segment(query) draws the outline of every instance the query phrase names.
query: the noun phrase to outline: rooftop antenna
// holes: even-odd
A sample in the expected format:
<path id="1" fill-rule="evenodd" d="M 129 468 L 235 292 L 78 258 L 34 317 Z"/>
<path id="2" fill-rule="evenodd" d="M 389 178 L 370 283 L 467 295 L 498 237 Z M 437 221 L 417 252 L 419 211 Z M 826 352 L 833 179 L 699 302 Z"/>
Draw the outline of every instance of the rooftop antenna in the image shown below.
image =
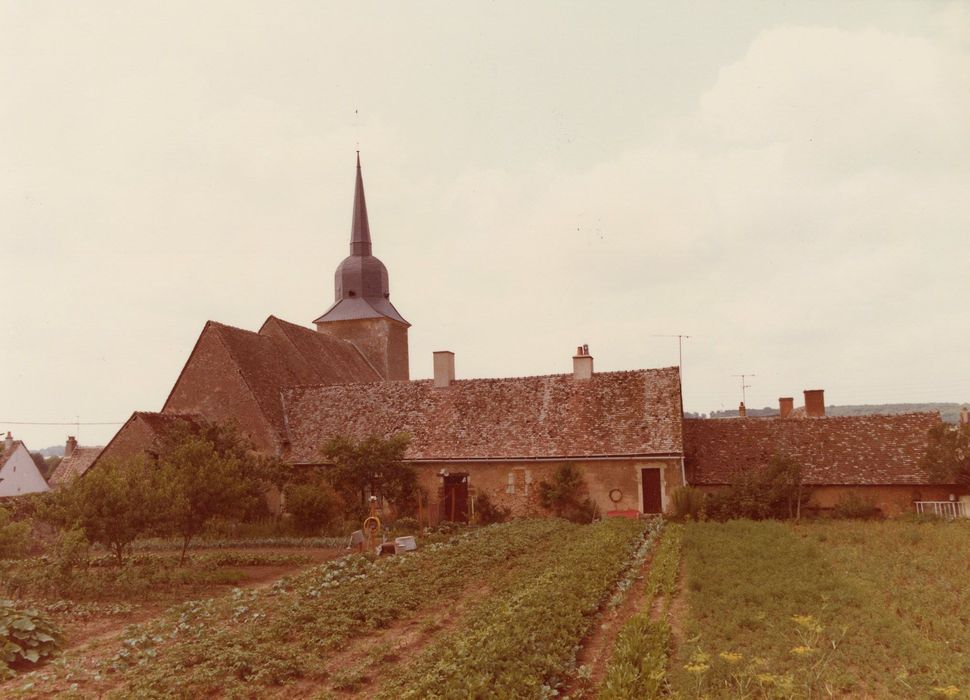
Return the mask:
<path id="1" fill-rule="evenodd" d="M 746 398 L 746 388 L 751 388 L 751 385 L 748 385 L 745 383 L 747 378 L 757 376 L 756 374 L 750 373 L 743 374 L 735 374 L 731 376 L 740 378 L 741 383 L 742 399 L 742 403 L 747 407 Z"/>
<path id="2" fill-rule="evenodd" d="M 691 336 L 684 334 L 652 334 L 652 337 L 678 338 L 678 367 L 682 375 L 682 345 L 684 339 L 690 339 Z"/>

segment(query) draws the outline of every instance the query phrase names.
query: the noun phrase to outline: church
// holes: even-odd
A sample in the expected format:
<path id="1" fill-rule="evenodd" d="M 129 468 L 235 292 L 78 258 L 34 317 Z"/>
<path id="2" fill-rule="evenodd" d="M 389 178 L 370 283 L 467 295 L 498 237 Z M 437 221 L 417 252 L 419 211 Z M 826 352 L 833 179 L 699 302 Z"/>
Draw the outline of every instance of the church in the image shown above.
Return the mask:
<path id="1" fill-rule="evenodd" d="M 817 507 L 828 508 L 849 490 L 878 498 L 890 513 L 911 509 L 913 500 L 952 498 L 953 486 L 933 484 L 918 468 L 929 425 L 940 420 L 938 415 L 827 418 L 812 407 L 806 391 L 806 408 L 790 410 L 775 418 L 683 419 L 680 372 L 677 367 L 597 373 L 588 346 L 579 346 L 572 358 L 572 373 L 510 378 L 459 379 L 453 352 L 434 352 L 432 380 L 410 380 L 407 321 L 391 301 L 388 270 L 374 254 L 358 153 L 349 254 L 335 269 L 335 302 L 314 321 L 314 329 L 270 316 L 256 332 L 207 321 L 160 412 L 134 412 L 97 459 L 153 452 L 178 421 L 235 422 L 258 450 L 301 466 L 321 466 L 320 446 L 337 434 L 359 438 L 407 433 L 412 437 L 405 460 L 414 467 L 435 519 L 467 520 L 478 493 L 518 515 L 538 513 L 538 485 L 564 463 L 576 464 L 584 475 L 591 497 L 602 513 L 647 514 L 669 511 L 672 490 L 687 483 L 707 489 L 720 487 L 741 471 L 760 465 L 777 452 L 790 452 L 803 461 L 807 480 L 824 495 Z"/>

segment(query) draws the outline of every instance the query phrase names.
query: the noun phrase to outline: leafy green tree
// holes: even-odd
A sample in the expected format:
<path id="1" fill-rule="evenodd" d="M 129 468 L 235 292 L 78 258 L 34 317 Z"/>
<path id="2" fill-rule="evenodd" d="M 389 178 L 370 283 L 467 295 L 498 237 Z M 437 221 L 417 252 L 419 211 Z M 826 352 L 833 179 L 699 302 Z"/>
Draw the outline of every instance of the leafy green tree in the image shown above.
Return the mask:
<path id="1" fill-rule="evenodd" d="M 400 433 L 387 438 L 372 436 L 359 441 L 347 436 L 337 436 L 328 441 L 322 448 L 322 456 L 334 465 L 327 472 L 328 479 L 345 498 L 348 505 L 356 504 L 357 516 L 366 512 L 368 495 L 373 495 L 387 499 L 402 511 L 413 508 L 417 492 L 417 480 L 414 470 L 402 461 L 411 437 L 406 434 Z"/>
<path id="2" fill-rule="evenodd" d="M 944 483 L 970 485 L 970 424 L 965 423 L 955 426 L 944 422 L 930 429 L 927 449 L 922 459 L 922 465 L 935 480 Z"/>
<path id="3" fill-rule="evenodd" d="M 292 515 L 295 528 L 304 535 L 320 534 L 321 529 L 334 523 L 343 512 L 344 506 L 342 500 L 328 481 L 317 475 L 301 481 L 288 483 L 285 488 L 285 498 L 286 510 Z"/>
<path id="4" fill-rule="evenodd" d="M 714 520 L 727 520 L 735 518 L 746 518 L 754 520 L 796 518 L 800 517 L 801 507 L 807 500 L 809 495 L 804 483 L 802 467 L 798 462 L 784 455 L 774 455 L 765 466 L 742 473 L 727 487 L 708 495 L 705 500 L 706 514 Z"/>
<path id="5" fill-rule="evenodd" d="M 140 456 L 122 460 L 105 460 L 62 491 L 56 491 L 40 513 L 42 518 L 63 528 L 79 527 L 89 542 L 102 544 L 113 552 L 119 565 L 123 563 L 125 551 L 134 540 L 159 525 L 165 513 L 165 503 L 156 472 L 146 458 Z"/>
<path id="6" fill-rule="evenodd" d="M 181 436 L 177 442 L 168 445 L 159 458 L 158 475 L 167 505 L 164 510 L 167 529 L 181 537 L 183 542 L 180 563 L 184 563 L 190 541 L 199 534 L 210 520 L 217 517 L 229 519 L 237 518 L 246 511 L 248 497 L 252 494 L 253 473 L 244 468 L 247 464 L 231 450 L 221 454 L 216 444 L 203 436 L 189 433 Z"/>
<path id="7" fill-rule="evenodd" d="M 13 521 L 10 513 L 4 508 L 0 506 L 0 559 L 16 558 L 24 555 L 28 549 L 30 528 L 29 523 Z"/>
<path id="8" fill-rule="evenodd" d="M 538 488 L 540 502 L 544 507 L 553 511 L 556 515 L 578 523 L 590 523 L 599 516 L 598 508 L 588 495 L 588 488 L 579 468 L 574 463 L 566 463 L 558 467 L 553 476 L 551 481 L 541 481 Z"/>

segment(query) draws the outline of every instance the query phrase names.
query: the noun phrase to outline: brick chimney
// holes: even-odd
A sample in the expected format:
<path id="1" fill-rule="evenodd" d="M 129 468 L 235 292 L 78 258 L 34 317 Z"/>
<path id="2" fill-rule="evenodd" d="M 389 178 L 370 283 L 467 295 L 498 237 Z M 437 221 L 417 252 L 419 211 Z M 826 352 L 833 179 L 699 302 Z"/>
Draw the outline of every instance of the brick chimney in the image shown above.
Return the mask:
<path id="1" fill-rule="evenodd" d="M 806 415 L 808 417 L 825 417 L 824 390 L 820 389 L 813 390 L 804 390 L 804 396 Z"/>
<path id="2" fill-rule="evenodd" d="M 738 410 L 739 417 L 744 418 L 746 417 L 746 408 L 744 403 L 740 401 L 739 405 Z"/>
<path id="3" fill-rule="evenodd" d="M 68 436 L 65 446 L 64 453 L 64 458 L 70 457 L 73 453 L 77 447 L 77 441 L 75 436 Z"/>
<path id="4" fill-rule="evenodd" d="M 966 425 L 970 424 L 970 410 L 966 407 L 962 407 L 960 411 L 959 422 L 960 425 Z"/>
<path id="5" fill-rule="evenodd" d="M 455 354 L 450 351 L 434 351 L 433 356 L 434 382 L 434 387 L 438 388 L 443 387 L 448 387 L 455 379 Z"/>
<path id="6" fill-rule="evenodd" d="M 593 358 L 589 353 L 588 345 L 578 346 L 576 354 L 573 359 L 574 380 L 583 380 L 590 379 L 593 374 Z"/>
<path id="7" fill-rule="evenodd" d="M 793 397 L 781 397 L 779 400 L 779 407 L 780 417 L 783 419 L 789 418 L 794 408 L 794 401 Z"/>
<path id="8" fill-rule="evenodd" d="M 5 438 L 4 451 L 8 451 L 12 449 L 14 440 L 11 432 L 8 431 Z"/>

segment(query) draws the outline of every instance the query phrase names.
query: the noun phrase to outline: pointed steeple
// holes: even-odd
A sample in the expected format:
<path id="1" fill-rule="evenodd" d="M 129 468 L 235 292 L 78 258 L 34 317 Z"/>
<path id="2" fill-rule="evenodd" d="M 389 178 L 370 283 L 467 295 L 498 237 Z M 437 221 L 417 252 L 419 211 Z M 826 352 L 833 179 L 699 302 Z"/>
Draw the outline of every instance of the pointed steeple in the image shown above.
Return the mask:
<path id="1" fill-rule="evenodd" d="M 357 151 L 356 180 L 353 210 L 351 245 L 351 255 L 360 256 L 368 256 L 372 254 L 372 246 L 363 185 L 359 151 Z"/>

